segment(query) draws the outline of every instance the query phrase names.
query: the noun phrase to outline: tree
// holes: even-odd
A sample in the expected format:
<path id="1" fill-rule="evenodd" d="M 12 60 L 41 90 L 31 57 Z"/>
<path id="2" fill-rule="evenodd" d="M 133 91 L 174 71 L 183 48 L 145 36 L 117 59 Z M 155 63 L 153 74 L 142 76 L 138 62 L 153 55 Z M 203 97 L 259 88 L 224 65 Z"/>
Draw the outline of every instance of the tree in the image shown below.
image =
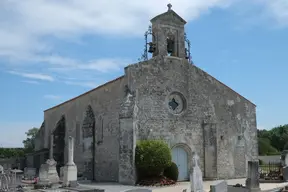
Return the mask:
<path id="1" fill-rule="evenodd" d="M 288 124 L 286 125 L 281 125 L 270 130 L 257 130 L 258 139 L 259 155 L 273 155 L 281 153 L 282 150 L 288 149 Z"/>
<path id="2" fill-rule="evenodd" d="M 24 147 L 26 151 L 26 152 L 30 152 L 34 151 L 35 143 L 35 138 L 37 133 L 39 129 L 34 127 L 34 128 L 27 130 L 29 131 L 25 133 L 27 136 L 28 137 L 24 140 L 23 141 Z"/>

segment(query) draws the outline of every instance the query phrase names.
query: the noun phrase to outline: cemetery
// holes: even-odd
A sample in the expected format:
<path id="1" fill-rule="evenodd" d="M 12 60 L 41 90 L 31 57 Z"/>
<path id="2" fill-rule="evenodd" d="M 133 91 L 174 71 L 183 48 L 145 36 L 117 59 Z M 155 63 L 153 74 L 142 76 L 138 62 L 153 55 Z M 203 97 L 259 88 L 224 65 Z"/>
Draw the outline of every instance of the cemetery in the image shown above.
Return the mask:
<path id="1" fill-rule="evenodd" d="M 125 191 L 136 192 L 160 191 L 203 192 L 258 192 L 265 191 L 273 192 L 288 191 L 288 184 L 286 179 L 287 169 L 288 155 L 287 151 L 283 151 L 281 161 L 281 172 L 275 171 L 276 168 L 271 165 L 271 173 L 267 172 L 268 177 L 262 177 L 263 171 L 264 166 L 259 165 L 259 161 L 248 161 L 248 169 L 247 176 L 245 180 L 245 184 L 228 184 L 230 180 L 217 180 L 210 182 L 210 190 L 207 190 L 207 181 L 203 181 L 203 175 L 199 165 L 199 156 L 195 153 L 192 159 L 192 167 L 190 174 L 190 180 L 189 185 L 184 185 L 188 182 L 177 182 L 179 172 L 177 166 L 173 161 L 171 164 L 171 153 L 168 146 L 165 146 L 165 142 L 158 140 L 147 141 L 138 142 L 136 149 L 136 165 L 138 172 L 142 172 L 137 178 L 145 178 L 147 182 L 140 182 L 135 186 L 126 186 L 131 189 Z M 103 192 L 109 188 L 107 184 L 100 187 L 91 183 L 78 181 L 77 174 L 77 166 L 74 161 L 74 138 L 70 136 L 68 139 L 68 162 L 60 169 L 60 173 L 57 172 L 56 167 L 57 163 L 53 157 L 53 147 L 50 148 L 49 157 L 41 166 L 38 173 L 36 168 L 30 167 L 25 167 L 23 171 L 16 169 L 5 169 L 0 164 L 0 191 L 36 191 L 34 192 L 55 191 L 71 192 L 80 191 L 99 191 Z M 276 181 L 281 182 L 285 184 L 268 190 L 261 189 L 261 181 L 272 184 Z M 159 180 L 155 182 L 155 176 L 160 169 L 165 169 L 164 173 L 159 175 Z M 152 152 L 153 146 L 162 150 Z M 114 191 L 121 191 L 115 185 Z M 51 135 L 51 143 L 53 143 L 53 138 Z M 152 161 L 155 162 L 153 167 Z M 159 164 L 156 163 L 158 159 Z M 155 168 L 160 167 L 159 170 Z M 112 182 L 110 185 L 113 186 Z"/>

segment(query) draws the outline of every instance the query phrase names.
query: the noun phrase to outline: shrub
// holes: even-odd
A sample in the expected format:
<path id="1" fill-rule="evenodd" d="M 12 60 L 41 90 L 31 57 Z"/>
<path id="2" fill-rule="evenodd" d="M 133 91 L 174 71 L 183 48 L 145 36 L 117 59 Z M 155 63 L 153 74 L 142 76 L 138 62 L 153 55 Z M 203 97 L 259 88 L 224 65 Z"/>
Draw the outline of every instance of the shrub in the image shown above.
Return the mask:
<path id="1" fill-rule="evenodd" d="M 170 166 L 172 162 L 171 161 L 172 157 L 171 156 L 171 151 L 169 147 L 164 141 L 156 140 L 143 140 L 137 142 L 135 158 L 135 163 L 137 168 L 138 174 L 139 177 L 143 177 L 160 176 L 166 168 Z"/>
<path id="2" fill-rule="evenodd" d="M 263 165 L 264 164 L 262 160 L 260 158 L 259 160 L 259 165 Z"/>
<path id="3" fill-rule="evenodd" d="M 171 165 L 164 170 L 164 176 L 165 176 L 175 181 L 179 180 L 178 179 L 178 178 L 179 173 L 177 165 L 173 162 L 172 161 Z"/>

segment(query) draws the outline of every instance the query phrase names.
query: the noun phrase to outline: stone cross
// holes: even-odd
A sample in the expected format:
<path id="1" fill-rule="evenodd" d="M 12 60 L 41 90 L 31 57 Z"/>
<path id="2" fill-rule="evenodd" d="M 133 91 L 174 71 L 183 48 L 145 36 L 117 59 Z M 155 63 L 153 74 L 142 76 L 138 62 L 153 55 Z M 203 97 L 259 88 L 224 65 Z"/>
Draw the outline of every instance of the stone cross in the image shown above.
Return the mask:
<path id="1" fill-rule="evenodd" d="M 193 173 L 190 176 L 190 181 L 191 191 L 194 192 L 203 192 L 204 190 L 203 183 L 202 172 L 198 164 L 198 160 L 200 159 L 198 155 L 196 153 L 193 157 L 194 165 L 193 169 Z"/>
<path id="2" fill-rule="evenodd" d="M 50 146 L 49 155 L 49 159 L 54 159 L 53 156 L 53 150 L 54 140 L 54 136 L 55 135 L 51 134 L 50 139 Z"/>
<path id="3" fill-rule="evenodd" d="M 194 163 L 194 167 L 197 167 L 195 166 L 199 167 L 198 162 L 200 158 L 199 157 L 196 153 L 193 157 Z"/>
<path id="4" fill-rule="evenodd" d="M 74 161 L 74 138 L 70 136 L 69 135 L 68 144 L 68 163 L 66 164 L 70 165 L 74 165 L 75 164 Z"/>

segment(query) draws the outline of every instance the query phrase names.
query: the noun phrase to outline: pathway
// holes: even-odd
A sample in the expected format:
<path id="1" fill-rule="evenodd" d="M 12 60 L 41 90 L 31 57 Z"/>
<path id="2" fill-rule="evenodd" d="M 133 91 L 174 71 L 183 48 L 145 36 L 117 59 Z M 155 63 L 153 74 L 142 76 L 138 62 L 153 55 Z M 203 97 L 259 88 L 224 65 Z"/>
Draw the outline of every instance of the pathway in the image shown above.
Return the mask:
<path id="1" fill-rule="evenodd" d="M 101 183 L 81 184 L 81 186 L 86 186 L 84 187 L 92 188 L 105 189 L 105 192 L 125 192 L 126 190 L 133 189 L 142 188 L 151 189 L 155 192 L 181 192 L 185 189 L 187 189 L 187 191 L 190 191 L 190 183 L 188 182 L 179 182 L 177 185 L 168 187 L 148 187 L 128 186 L 115 183 Z M 269 190 L 288 185 L 288 182 L 284 183 L 261 183 L 260 186 L 262 190 Z M 230 180 L 227 180 L 228 185 L 234 185 L 238 183 L 244 185 L 245 183 L 245 179 L 234 179 Z M 210 185 L 215 181 L 204 181 L 204 188 L 205 192 L 209 192 L 210 188 Z"/>

